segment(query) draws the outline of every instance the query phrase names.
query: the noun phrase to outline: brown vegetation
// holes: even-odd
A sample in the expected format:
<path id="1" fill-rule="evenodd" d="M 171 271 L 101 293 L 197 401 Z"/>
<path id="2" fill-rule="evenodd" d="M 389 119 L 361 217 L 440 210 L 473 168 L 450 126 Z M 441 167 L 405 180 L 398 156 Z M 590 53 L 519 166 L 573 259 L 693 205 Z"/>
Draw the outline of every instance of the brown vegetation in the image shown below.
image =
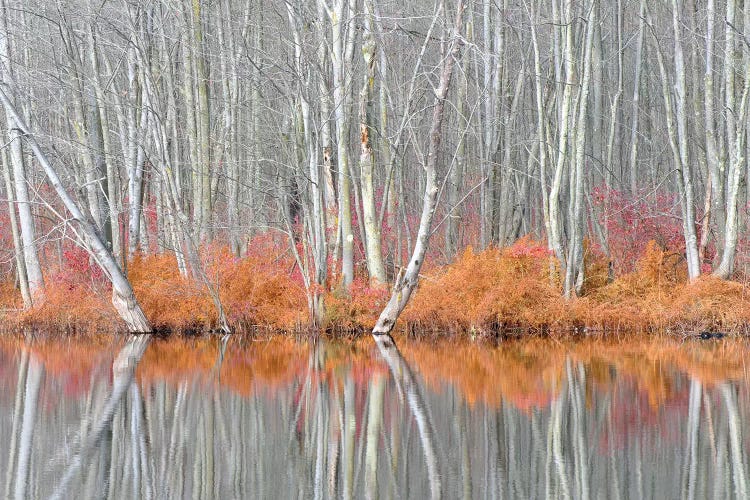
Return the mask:
<path id="1" fill-rule="evenodd" d="M 402 329 L 431 334 L 466 334 L 483 337 L 512 333 L 616 332 L 620 331 L 688 333 L 714 329 L 744 334 L 750 324 L 750 295 L 746 281 L 724 281 L 708 275 L 688 284 L 684 259 L 680 254 L 663 250 L 651 241 L 633 270 L 607 283 L 607 262 L 593 251 L 586 251 L 587 278 L 584 296 L 566 302 L 561 296 L 561 285 L 555 262 L 544 245 L 525 238 L 505 249 L 491 247 L 480 253 L 469 248 L 451 265 L 431 269 L 421 280 L 419 291 L 403 315 Z M 295 263 L 270 243 L 260 242 L 255 252 L 239 260 L 224 247 L 206 248 L 201 255 L 208 279 L 219 294 L 231 326 L 238 332 L 265 330 L 289 332 L 302 330 L 308 323 L 306 295 Z M 18 294 L 8 282 L 0 286 L 0 305 L 6 328 L 29 327 L 66 332 L 119 330 L 119 323 L 109 304 L 109 288 L 103 277 L 86 268 L 77 273 L 49 272 L 46 301 L 30 310 L 20 311 Z M 129 277 L 145 312 L 160 332 L 204 332 L 216 328 L 217 314 L 205 284 L 180 276 L 174 255 L 160 254 L 135 258 L 128 266 Z M 330 333 L 357 333 L 370 329 L 387 298 L 387 290 L 369 287 L 366 279 L 358 278 L 347 293 L 338 290 L 326 292 L 327 322 L 323 328 Z"/>
<path id="2" fill-rule="evenodd" d="M 587 279 L 584 297 L 566 301 L 561 297 L 559 278 L 549 255 L 541 244 L 523 239 L 507 249 L 490 248 L 478 254 L 469 248 L 454 264 L 438 270 L 424 280 L 419 293 L 405 314 L 405 320 L 416 327 L 442 332 L 466 332 L 483 335 L 516 331 L 529 332 L 637 332 L 666 331 L 679 334 L 714 329 L 744 333 L 750 324 L 750 293 L 746 282 L 727 281 L 710 276 L 704 276 L 688 284 L 685 261 L 681 255 L 663 250 L 654 242 L 648 244 L 634 271 L 623 275 L 607 284 L 607 262 L 590 253 L 587 257 Z"/>

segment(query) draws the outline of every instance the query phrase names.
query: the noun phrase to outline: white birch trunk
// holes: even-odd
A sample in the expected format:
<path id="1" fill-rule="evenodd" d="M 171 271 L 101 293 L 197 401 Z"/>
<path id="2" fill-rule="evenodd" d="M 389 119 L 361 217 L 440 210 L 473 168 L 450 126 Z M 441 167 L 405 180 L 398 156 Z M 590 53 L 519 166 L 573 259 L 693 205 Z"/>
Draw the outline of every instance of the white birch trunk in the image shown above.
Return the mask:
<path id="1" fill-rule="evenodd" d="M 82 211 L 64 187 L 58 175 L 56 170 L 48 160 L 31 131 L 20 116 L 7 95 L 3 88 L 0 92 L 0 98 L 5 108 L 6 114 L 12 117 L 47 176 L 53 188 L 71 215 L 72 219 L 82 231 L 87 249 L 107 275 L 113 286 L 112 304 L 125 322 L 130 332 L 151 332 L 151 326 L 136 299 L 132 288 L 127 278 L 118 265 L 93 223 L 83 215 Z"/>
<path id="2" fill-rule="evenodd" d="M 42 301 L 44 296 L 44 281 L 36 247 L 36 231 L 31 208 L 31 201 L 27 181 L 27 174 L 23 156 L 22 143 L 22 133 L 19 126 L 11 113 L 6 111 L 6 120 L 10 145 L 10 160 L 13 170 L 13 179 L 15 183 L 15 196 L 18 212 L 18 218 L 23 246 L 23 256 L 25 265 L 31 303 Z M 8 9 L 5 0 L 1 0 L 0 6 L 0 84 L 3 92 L 8 96 L 14 95 L 14 79 L 8 27 Z"/>
<path id="3" fill-rule="evenodd" d="M 376 286 L 386 283 L 386 277 L 382 254 L 381 233 L 377 218 L 375 204 L 375 194 L 373 177 L 374 157 L 371 141 L 371 116 L 370 110 L 375 74 L 375 56 L 376 46 L 372 26 L 372 10 L 369 2 L 365 2 L 365 16 L 362 52 L 366 68 L 363 85 L 360 94 L 360 107 L 359 111 L 360 125 L 360 168 L 362 201 L 364 224 L 366 239 L 365 245 L 368 268 L 371 282 Z"/>
<path id="4" fill-rule="evenodd" d="M 429 136 L 429 148 L 425 168 L 426 177 L 423 203 L 418 234 L 411 258 L 404 273 L 396 279 L 390 300 L 380 315 L 372 331 L 373 335 L 388 334 L 393 328 L 398 317 L 406 306 L 412 293 L 416 288 L 431 234 L 431 227 L 437 201 L 438 187 L 436 180 L 438 155 L 440 151 L 441 136 L 444 107 L 451 81 L 455 62 L 460 46 L 458 38 L 463 25 L 462 20 L 464 6 L 463 1 L 459 0 L 453 36 L 450 49 L 445 55 L 441 72 L 440 82 L 436 92 Z"/>

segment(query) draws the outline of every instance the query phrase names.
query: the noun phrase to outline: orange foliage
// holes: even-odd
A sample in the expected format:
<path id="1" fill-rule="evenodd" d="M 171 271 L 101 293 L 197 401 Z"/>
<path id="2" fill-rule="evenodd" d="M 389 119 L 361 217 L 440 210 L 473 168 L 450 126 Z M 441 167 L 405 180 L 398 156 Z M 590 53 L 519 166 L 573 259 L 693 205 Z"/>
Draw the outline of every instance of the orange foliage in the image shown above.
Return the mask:
<path id="1" fill-rule="evenodd" d="M 594 389 L 612 391 L 627 378 L 655 409 L 684 396 L 684 384 L 675 384 L 679 374 L 692 377 L 709 387 L 729 381 L 747 381 L 746 360 L 750 353 L 750 344 L 740 339 L 728 339 L 720 342 L 682 341 L 658 335 L 645 340 L 641 338 L 566 340 L 559 341 L 535 338 L 490 345 L 484 342 L 412 342 L 405 339 L 398 339 L 399 349 L 410 366 L 433 390 L 440 391 L 449 383 L 471 404 L 482 404 L 492 407 L 508 404 L 525 411 L 546 407 L 558 396 L 566 379 L 566 370 L 585 369 L 587 399 Z M 308 379 L 340 384 L 349 377 L 358 385 L 365 386 L 377 374 L 387 374 L 388 369 L 369 337 L 347 342 L 302 342 L 292 337 L 276 335 L 265 339 L 234 335 L 229 341 L 223 362 L 219 364 L 219 339 L 215 337 L 153 339 L 137 368 L 136 377 L 143 386 L 164 382 L 173 385 L 186 383 L 217 384 L 243 396 L 274 389 Z M 64 390 L 67 395 L 85 394 L 97 378 L 108 377 L 112 361 L 123 340 L 106 335 L 81 336 L 74 340 L 55 337 L 38 337 L 28 343 L 19 335 L 0 336 L 0 359 L 9 359 L 8 366 L 24 351 L 45 367 L 47 391 Z M 3 380 L 12 380 L 12 370 Z"/>
<path id="2" fill-rule="evenodd" d="M 216 313 L 209 298 L 198 283 L 185 279 L 180 275 L 174 255 L 164 254 L 147 256 L 138 256 L 128 266 L 128 274 L 136 295 L 145 313 L 155 328 L 164 330 L 183 331 L 194 328 L 199 329 L 203 326 L 215 324 Z"/>
<path id="3" fill-rule="evenodd" d="M 423 272 L 419 286 L 399 325 L 411 331 L 431 333 L 468 333 L 472 336 L 505 333 L 514 330 L 538 332 L 561 332 L 589 330 L 610 331 L 654 331 L 662 329 L 677 333 L 714 329 L 737 332 L 746 332 L 750 323 L 750 295 L 745 284 L 704 276 L 688 284 L 685 261 L 681 254 L 664 250 L 651 241 L 632 273 L 623 275 L 608 284 L 607 261 L 585 246 L 586 278 L 582 297 L 563 301 L 557 264 L 544 245 L 524 237 L 511 247 L 502 249 L 491 247 L 478 254 L 470 247 L 452 264 Z M 298 331 L 309 323 L 306 295 L 293 259 L 269 238 L 260 237 L 250 244 L 248 256 L 236 259 L 225 246 L 206 246 L 200 256 L 210 287 L 217 291 L 231 328 L 236 332 L 264 330 L 289 332 Z M 116 331 L 123 328 L 110 303 L 110 288 L 86 257 L 70 251 L 67 258 L 82 271 L 50 271 L 46 280 L 46 298 L 30 310 L 18 312 L 20 296 L 11 283 L 0 284 L 0 311 L 6 328 L 29 327 L 60 331 Z M 154 326 L 162 332 L 200 332 L 217 328 L 217 310 L 206 283 L 180 276 L 174 254 L 161 254 L 135 257 L 127 268 L 137 297 Z M 387 288 L 371 288 L 364 278 L 358 278 L 347 291 L 325 291 L 326 319 L 324 330 L 335 335 L 367 332 L 390 297 Z"/>
<path id="4" fill-rule="evenodd" d="M 654 336 L 647 341 L 637 338 L 552 342 L 548 339 L 533 338 L 492 346 L 482 343 L 443 341 L 436 344 L 421 342 L 400 342 L 399 346 L 405 357 L 433 388 L 438 389 L 447 381 L 457 388 L 468 402 L 496 406 L 505 401 L 522 410 L 546 407 L 557 395 L 565 375 L 567 359 L 575 365 L 581 363 L 591 384 L 610 390 L 619 382 L 611 375 L 616 372 L 618 378 L 629 377 L 646 396 L 654 409 L 679 396 L 678 390 L 674 385 L 675 375 L 682 372 L 708 386 L 732 380 L 749 380 L 744 361 L 750 353 L 750 346 L 742 340 L 727 340 L 722 342 L 680 341 L 665 336 Z"/>
<path id="5" fill-rule="evenodd" d="M 112 326 L 120 323 L 118 318 L 110 303 L 110 292 L 108 287 L 70 286 L 65 283 L 53 283 L 47 283 L 43 300 L 32 308 L 22 312 L 16 317 L 19 327 L 31 327 L 36 329 L 61 331 L 70 333 L 75 332 L 111 332 L 117 329 Z"/>
<path id="6" fill-rule="evenodd" d="M 146 351 L 137 369 L 137 377 L 142 382 L 166 381 L 174 385 L 198 378 L 220 384 L 239 394 L 248 396 L 258 389 L 272 389 L 309 376 L 332 380 L 335 373 L 350 369 L 364 381 L 368 381 L 373 373 L 387 371 L 373 354 L 372 340 L 368 339 L 365 348 L 360 341 L 330 344 L 322 341 L 316 346 L 309 342 L 301 342 L 291 337 L 276 335 L 265 339 L 234 336 L 229 341 L 223 361 L 219 363 L 219 338 L 213 338 L 154 340 Z"/>
<path id="7" fill-rule="evenodd" d="M 389 299 L 389 290 L 383 287 L 371 287 L 366 278 L 356 278 L 352 284 L 347 294 L 339 290 L 326 294 L 325 299 L 327 324 L 332 331 L 351 333 L 365 330 L 376 322 L 379 314 Z"/>
<path id="8" fill-rule="evenodd" d="M 517 325 L 527 326 L 532 328 L 553 325 L 562 317 L 564 306 L 555 276 L 550 278 L 551 259 L 546 248 L 528 239 L 523 239 L 507 249 L 490 248 L 478 254 L 470 247 L 452 264 L 423 279 L 418 292 L 404 316 L 407 321 L 425 325 L 435 324 L 451 330 L 480 330 Z"/>
<path id="9" fill-rule="evenodd" d="M 274 265 L 271 261 L 273 254 L 267 252 L 263 257 L 255 254 L 238 260 L 224 247 L 210 247 L 205 250 L 203 257 L 207 277 L 214 289 L 218 291 L 227 319 L 236 331 L 255 326 L 263 326 L 278 330 L 292 330 L 306 319 L 306 305 L 304 291 L 278 263 Z M 143 306 L 147 316 L 159 328 L 171 331 L 199 330 L 215 327 L 218 315 L 205 283 L 181 277 L 177 269 L 176 258 L 166 254 L 138 258 L 130 267 L 129 275 L 136 293 Z"/>
<path id="10" fill-rule="evenodd" d="M 554 396 L 563 372 L 566 353 L 564 349 L 550 350 L 549 342 L 532 339 L 527 342 L 515 342 L 497 347 L 474 343 L 443 341 L 435 345 L 426 343 L 399 343 L 400 348 L 405 357 L 419 372 L 428 384 L 436 388 L 446 380 L 454 385 L 469 403 L 474 404 L 478 402 L 491 406 L 497 406 L 503 401 L 508 401 L 522 409 L 539 408 L 547 406 Z"/>
<path id="11" fill-rule="evenodd" d="M 307 312 L 304 291 L 291 275 L 288 261 L 274 262 L 274 253 L 269 251 L 254 253 L 243 259 L 235 259 L 225 247 L 209 247 L 203 250 L 202 258 L 210 284 L 218 292 L 228 320 L 235 331 L 242 331 L 260 326 L 273 330 L 293 331 L 306 321 Z M 147 256 L 137 256 L 128 264 L 128 275 L 137 297 L 147 316 L 157 330 L 171 332 L 203 331 L 216 328 L 218 313 L 204 282 L 183 277 L 179 273 L 175 256 L 171 254 L 156 254 Z M 46 280 L 45 299 L 28 311 L 9 313 L 8 323 L 15 328 L 28 327 L 67 332 L 116 331 L 123 326 L 110 304 L 111 289 L 108 284 L 91 279 L 83 273 L 58 273 Z M 0 308 L 20 307 L 20 294 L 4 283 L 0 288 Z"/>
<path id="12" fill-rule="evenodd" d="M 209 272 L 218 278 L 220 296 L 230 322 L 240 326 L 262 325 L 281 330 L 290 331 L 307 322 L 307 307 L 304 289 L 292 279 L 288 271 L 290 262 L 273 259 L 273 252 L 262 255 L 254 254 L 243 259 L 234 259 L 225 247 L 216 254 L 213 265 L 209 267 Z"/>
<path id="13" fill-rule="evenodd" d="M 22 306 L 21 297 L 19 291 L 15 288 L 15 284 L 11 281 L 0 282 L 0 311 L 7 309 L 16 309 Z"/>
<path id="14" fill-rule="evenodd" d="M 688 283 L 685 261 L 681 255 L 664 251 L 655 242 L 650 242 L 635 271 L 620 277 L 610 284 L 594 290 L 587 296 L 574 302 L 571 308 L 571 317 L 580 323 L 593 327 L 634 330 L 666 329 L 677 332 L 690 332 L 708 329 L 722 329 L 732 331 L 745 330 L 750 322 L 750 295 L 745 284 L 722 280 L 708 275 L 700 277 L 692 283 Z"/>

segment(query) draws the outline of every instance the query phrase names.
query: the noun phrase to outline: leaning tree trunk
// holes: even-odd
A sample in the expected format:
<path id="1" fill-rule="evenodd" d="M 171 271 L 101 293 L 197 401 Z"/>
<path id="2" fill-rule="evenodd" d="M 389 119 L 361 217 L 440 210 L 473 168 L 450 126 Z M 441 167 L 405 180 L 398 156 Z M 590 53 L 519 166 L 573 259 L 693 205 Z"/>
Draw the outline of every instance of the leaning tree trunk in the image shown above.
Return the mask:
<path id="1" fill-rule="evenodd" d="M 459 35 L 462 25 L 462 18 L 464 7 L 463 0 L 460 0 L 457 6 L 457 12 L 451 49 L 444 59 L 440 80 L 436 93 L 429 139 L 429 147 L 427 159 L 425 166 L 426 178 L 423 205 L 417 238 L 411 258 L 404 274 L 397 278 L 390 300 L 385 307 L 372 331 L 374 335 L 388 334 L 392 329 L 398 317 L 407 304 L 411 295 L 418 283 L 419 273 L 426 253 L 431 232 L 431 226 L 436 206 L 439 189 L 436 180 L 437 160 L 441 139 L 441 130 L 445 103 L 451 80 L 455 61 L 460 47 Z"/>
<path id="2" fill-rule="evenodd" d="M 429 480 L 431 495 L 433 499 L 442 497 L 442 486 L 440 470 L 435 443 L 435 434 L 429 410 L 419 385 L 410 367 L 399 351 L 391 335 L 379 335 L 374 338 L 382 358 L 386 361 L 393 378 L 404 395 L 416 423 L 420 440 L 423 450 Z"/>
<path id="3" fill-rule="evenodd" d="M 112 303 L 120 316 L 126 323 L 130 332 L 146 333 L 152 330 L 151 326 L 135 297 L 132 287 L 127 278 L 116 262 L 111 252 L 107 247 L 95 225 L 83 215 L 81 209 L 64 187 L 55 169 L 49 161 L 39 145 L 31 131 L 15 108 L 4 89 L 0 89 L 0 100 L 4 105 L 6 114 L 15 121 L 16 126 L 27 142 L 56 192 L 71 215 L 71 219 L 78 224 L 84 235 L 88 250 L 110 279 L 113 287 Z"/>

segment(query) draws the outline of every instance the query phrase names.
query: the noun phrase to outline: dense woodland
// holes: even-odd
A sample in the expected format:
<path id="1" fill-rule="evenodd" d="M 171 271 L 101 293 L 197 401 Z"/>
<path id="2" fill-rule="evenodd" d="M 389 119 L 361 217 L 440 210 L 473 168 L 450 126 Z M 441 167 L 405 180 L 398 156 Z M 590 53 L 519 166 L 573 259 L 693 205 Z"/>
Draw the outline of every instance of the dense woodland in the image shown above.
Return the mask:
<path id="1" fill-rule="evenodd" d="M 748 324 L 750 304 L 745 285 L 750 274 L 748 101 L 750 94 L 750 8 L 743 0 L 562 0 L 393 2 L 389 0 L 0 0 L 0 96 L 4 111 L 0 221 L 0 300 L 22 321 L 70 326 L 83 317 L 98 324 L 109 320 L 98 296 L 109 295 L 130 330 L 150 331 L 152 323 L 177 328 L 207 327 L 228 330 L 247 324 L 287 328 L 308 324 L 371 328 L 384 305 L 375 329 L 389 332 L 423 273 L 422 289 L 406 320 L 464 330 L 522 324 L 544 329 L 560 321 L 578 325 L 741 327 Z"/>

